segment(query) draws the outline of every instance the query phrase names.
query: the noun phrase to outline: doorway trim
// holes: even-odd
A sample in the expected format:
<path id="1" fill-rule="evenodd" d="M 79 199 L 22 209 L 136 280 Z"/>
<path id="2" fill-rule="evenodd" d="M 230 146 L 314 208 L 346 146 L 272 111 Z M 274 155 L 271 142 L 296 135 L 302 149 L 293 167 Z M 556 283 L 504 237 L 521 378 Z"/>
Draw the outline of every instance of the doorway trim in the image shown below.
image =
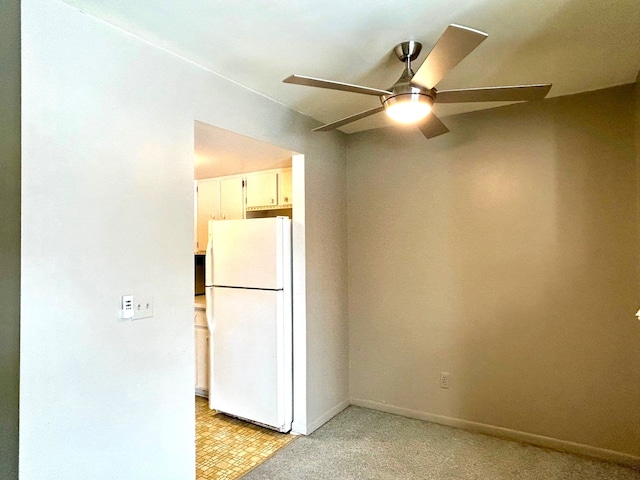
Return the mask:
<path id="1" fill-rule="evenodd" d="M 292 194 L 294 207 L 292 217 L 292 242 L 293 328 L 293 417 L 292 432 L 300 434 L 307 434 L 308 430 L 307 419 L 307 367 L 306 328 L 306 268 L 305 217 L 305 155 L 295 153 L 292 157 Z"/>

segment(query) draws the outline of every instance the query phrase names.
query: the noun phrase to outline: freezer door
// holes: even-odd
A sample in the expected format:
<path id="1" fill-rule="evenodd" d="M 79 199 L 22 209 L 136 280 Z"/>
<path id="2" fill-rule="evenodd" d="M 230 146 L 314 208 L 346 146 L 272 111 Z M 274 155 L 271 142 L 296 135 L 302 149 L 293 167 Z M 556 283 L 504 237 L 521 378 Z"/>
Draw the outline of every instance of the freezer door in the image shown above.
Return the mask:
<path id="1" fill-rule="evenodd" d="M 291 310 L 285 301 L 286 295 L 283 291 L 253 290 L 214 287 L 212 298 L 210 357 L 210 383 L 209 398 L 210 408 L 272 427 L 281 431 L 290 431 L 292 419 L 292 356 L 291 335 L 292 331 Z"/>
<path id="2" fill-rule="evenodd" d="M 286 275 L 291 276 L 291 233 L 290 220 L 282 217 L 257 219 L 218 221 L 210 223 L 212 244 L 211 255 L 213 259 L 212 274 L 212 286 L 229 286 L 249 288 L 276 289 L 283 288 Z"/>

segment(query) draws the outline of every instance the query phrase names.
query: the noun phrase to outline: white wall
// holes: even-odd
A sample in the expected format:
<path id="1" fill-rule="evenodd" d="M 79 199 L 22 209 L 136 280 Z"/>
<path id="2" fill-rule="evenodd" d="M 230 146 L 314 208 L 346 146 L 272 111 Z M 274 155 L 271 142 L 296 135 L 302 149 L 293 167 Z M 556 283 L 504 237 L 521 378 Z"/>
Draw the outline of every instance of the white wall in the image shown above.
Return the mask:
<path id="1" fill-rule="evenodd" d="M 10 480 L 18 477 L 19 359 L 20 296 L 20 114 L 20 2 L 16 0 L 0 2 L 0 153 L 0 237 L 0 319 L 0 478 Z"/>
<path id="2" fill-rule="evenodd" d="M 452 133 L 427 141 L 418 132 L 381 130 L 352 135 L 348 145 L 348 201 L 350 364 L 351 394 L 354 403 L 408 415 L 491 432 L 629 462 L 640 461 L 640 324 L 633 315 L 638 307 L 638 216 L 631 86 L 445 118 Z M 450 372 L 450 390 L 439 388 L 439 372 Z M 565 441 L 559 443 L 535 435 Z"/>
<path id="3" fill-rule="evenodd" d="M 193 121 L 197 120 L 305 154 L 307 290 L 307 393 L 312 402 L 295 406 L 300 423 L 309 429 L 348 400 L 346 317 L 346 290 L 343 286 L 346 269 L 346 235 L 344 157 L 340 134 L 320 135 L 308 133 L 314 125 L 309 119 L 53 0 L 24 0 L 23 5 L 23 171 L 21 399 L 20 421 L 21 479 L 81 479 L 194 478 L 192 248 L 193 230 Z M 126 293 L 155 295 L 154 318 L 132 322 L 118 320 L 119 297 Z M 321 292 L 317 284 L 329 286 Z"/>
<path id="4" fill-rule="evenodd" d="M 307 376 L 308 380 L 307 399 L 308 410 L 307 414 L 308 434 L 349 405 L 349 396 L 343 393 L 349 391 L 348 349 L 342 349 L 343 341 L 348 345 L 348 324 L 342 320 L 347 317 L 347 253 L 346 230 L 346 167 L 340 160 L 342 150 L 338 150 L 331 156 L 316 156 L 316 160 L 306 160 L 305 165 L 307 175 L 306 192 L 306 242 L 307 265 L 306 269 L 307 299 Z M 322 180 L 309 182 L 309 178 Z"/>

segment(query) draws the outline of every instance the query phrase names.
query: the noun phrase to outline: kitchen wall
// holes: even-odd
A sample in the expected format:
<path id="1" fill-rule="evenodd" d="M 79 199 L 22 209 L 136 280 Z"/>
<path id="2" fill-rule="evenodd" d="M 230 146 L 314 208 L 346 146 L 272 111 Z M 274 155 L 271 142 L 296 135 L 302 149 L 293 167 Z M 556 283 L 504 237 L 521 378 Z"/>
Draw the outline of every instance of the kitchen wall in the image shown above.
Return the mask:
<path id="1" fill-rule="evenodd" d="M 318 123 L 55 0 L 24 0 L 23 7 L 23 172 L 21 409 L 20 414 L 21 478 L 187 479 L 195 476 L 193 375 L 194 363 L 192 285 L 194 126 L 196 120 L 305 154 L 303 173 L 306 192 L 304 245 L 306 249 L 307 316 L 300 328 L 306 335 L 306 403 L 295 405 L 295 422 L 309 431 L 348 402 L 346 268 L 346 193 L 344 140 L 339 132 L 321 136 L 309 132 Z M 154 318 L 132 322 L 118 320 L 119 296 L 129 293 L 154 295 Z"/>
<path id="2" fill-rule="evenodd" d="M 0 303 L 2 307 L 0 313 L 0 478 L 10 480 L 18 478 L 19 359 L 20 297 L 20 94 L 20 0 L 10 0 L 0 3 L 0 153 L 0 220 Z"/>
<path id="3" fill-rule="evenodd" d="M 348 147 L 348 203 L 350 366 L 351 398 L 357 404 L 629 462 L 640 462 L 640 323 L 633 317 L 639 305 L 638 213 L 634 136 L 633 87 L 629 85 L 595 92 L 455 116 L 444 119 L 452 133 L 427 141 L 416 130 L 378 130 L 351 135 Z M 440 372 L 450 372 L 450 389 L 439 388 Z"/>

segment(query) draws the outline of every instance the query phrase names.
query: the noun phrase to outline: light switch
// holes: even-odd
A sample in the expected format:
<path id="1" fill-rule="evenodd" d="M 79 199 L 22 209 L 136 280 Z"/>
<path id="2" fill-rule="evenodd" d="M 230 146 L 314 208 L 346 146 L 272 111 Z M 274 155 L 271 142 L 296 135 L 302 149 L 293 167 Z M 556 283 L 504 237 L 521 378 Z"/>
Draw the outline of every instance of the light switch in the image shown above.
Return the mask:
<path id="1" fill-rule="evenodd" d="M 134 299 L 133 295 L 123 295 L 121 298 L 121 318 L 126 319 L 130 319 L 134 318 Z"/>
<path id="2" fill-rule="evenodd" d="M 153 295 L 135 295 L 133 304 L 134 308 L 134 313 L 133 320 L 136 320 L 146 318 L 153 317 Z"/>

